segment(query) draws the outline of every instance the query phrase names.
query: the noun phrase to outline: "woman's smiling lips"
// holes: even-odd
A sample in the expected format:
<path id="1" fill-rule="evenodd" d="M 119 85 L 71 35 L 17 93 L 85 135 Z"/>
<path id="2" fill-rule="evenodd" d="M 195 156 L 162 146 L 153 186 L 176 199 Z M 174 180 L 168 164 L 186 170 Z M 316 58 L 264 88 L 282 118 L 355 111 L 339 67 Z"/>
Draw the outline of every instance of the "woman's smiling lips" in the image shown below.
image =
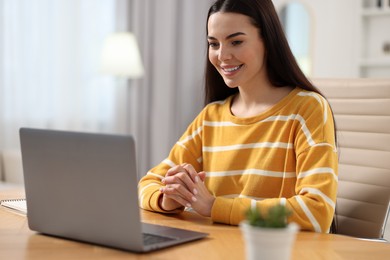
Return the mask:
<path id="1" fill-rule="evenodd" d="M 235 66 L 221 66 L 221 68 L 225 75 L 231 75 L 238 71 L 243 65 L 242 63 L 241 65 Z"/>

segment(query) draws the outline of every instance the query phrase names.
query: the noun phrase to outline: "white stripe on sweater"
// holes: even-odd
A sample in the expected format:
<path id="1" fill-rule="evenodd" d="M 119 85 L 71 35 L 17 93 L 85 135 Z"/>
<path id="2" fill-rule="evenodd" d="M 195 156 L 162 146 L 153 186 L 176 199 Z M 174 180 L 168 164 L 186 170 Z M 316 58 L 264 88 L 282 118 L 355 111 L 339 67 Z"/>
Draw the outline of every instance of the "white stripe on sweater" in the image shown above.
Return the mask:
<path id="1" fill-rule="evenodd" d="M 226 195 L 222 195 L 222 197 L 227 198 L 245 198 L 258 201 L 264 200 L 266 198 L 262 198 L 251 196 L 240 194 L 224 194 Z"/>
<path id="2" fill-rule="evenodd" d="M 240 144 L 224 146 L 204 146 L 203 148 L 203 152 L 218 152 L 236 150 L 248 149 L 261 148 L 278 148 L 291 149 L 293 148 L 293 144 L 289 143 L 277 142 L 274 143 L 270 142 L 264 142 L 262 143 L 258 143 Z"/>
<path id="3" fill-rule="evenodd" d="M 217 127 L 235 126 L 241 126 L 240 124 L 236 124 L 232 122 L 228 121 L 208 121 L 204 120 L 203 123 L 204 126 Z"/>
<path id="4" fill-rule="evenodd" d="M 187 148 L 183 145 L 187 142 L 193 139 L 198 135 L 200 134 L 203 128 L 203 126 L 201 126 L 197 128 L 194 132 L 187 136 L 188 137 L 183 138 L 183 140 L 177 142 L 177 144 L 185 148 Z"/>
<path id="5" fill-rule="evenodd" d="M 336 181 L 338 181 L 338 178 L 334 171 L 334 169 L 329 167 L 322 167 L 320 168 L 315 168 L 308 171 L 302 172 L 301 171 L 298 175 L 298 179 L 305 178 L 305 177 L 317 174 L 331 174 Z"/>
<path id="6" fill-rule="evenodd" d="M 305 187 L 307 188 L 302 188 L 301 192 L 300 190 L 300 195 L 304 195 L 302 194 L 307 193 L 318 195 L 319 196 L 328 204 L 334 209 L 335 209 L 335 204 L 332 199 L 331 199 L 325 194 L 321 191 L 315 188 Z"/>
<path id="7" fill-rule="evenodd" d="M 304 202 L 301 197 L 297 196 L 295 196 L 295 198 L 298 203 L 305 214 L 311 223 L 316 233 L 317 232 L 321 232 L 321 228 L 318 222 L 313 215 L 307 206 Z"/>
<path id="8" fill-rule="evenodd" d="M 161 162 L 165 164 L 166 164 L 172 168 L 173 167 L 177 165 L 172 161 L 168 159 L 166 159 Z"/>
<path id="9" fill-rule="evenodd" d="M 251 208 L 252 210 L 256 210 L 257 206 L 257 201 L 253 199 L 251 201 Z"/>
<path id="10" fill-rule="evenodd" d="M 295 178 L 297 173 L 293 172 L 282 172 L 270 171 L 255 169 L 246 169 L 244 170 L 223 171 L 207 172 L 207 177 L 222 177 L 226 176 L 245 175 L 257 175 L 261 176 L 278 177 L 283 178 L 281 177 L 288 178 Z"/>
<path id="11" fill-rule="evenodd" d="M 149 172 L 148 170 L 147 175 L 150 175 L 158 178 L 162 180 L 164 177 L 158 174 L 156 174 L 150 171 Z"/>
<path id="12" fill-rule="evenodd" d="M 149 184 L 144 186 L 141 190 L 140 189 L 138 194 L 139 201 L 139 205 L 143 208 L 145 208 L 142 203 L 145 202 L 144 197 L 144 191 L 148 188 L 152 186 L 161 186 L 161 184 L 157 183 L 149 183 Z"/>
<path id="13" fill-rule="evenodd" d="M 323 108 L 324 118 L 323 122 L 325 123 L 327 120 L 328 116 L 327 111 L 328 113 L 328 104 L 326 100 L 320 95 L 314 92 L 300 92 L 296 95 L 303 96 L 310 96 L 315 98 L 321 106 Z"/>
<path id="14" fill-rule="evenodd" d="M 308 128 L 307 129 L 306 123 L 304 119 L 301 115 L 297 114 L 292 114 L 288 116 L 277 115 L 279 116 L 272 116 L 265 119 L 260 122 L 280 121 L 283 121 L 296 120 L 300 122 L 302 129 L 302 130 L 306 137 L 308 144 L 311 146 L 315 145 L 315 143 Z"/>

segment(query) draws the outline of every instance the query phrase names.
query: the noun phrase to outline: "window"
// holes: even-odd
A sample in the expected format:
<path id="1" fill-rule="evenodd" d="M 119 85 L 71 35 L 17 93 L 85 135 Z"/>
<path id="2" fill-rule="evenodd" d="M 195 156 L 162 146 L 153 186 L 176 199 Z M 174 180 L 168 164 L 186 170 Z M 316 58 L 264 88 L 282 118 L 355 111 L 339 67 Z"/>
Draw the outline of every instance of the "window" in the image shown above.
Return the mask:
<path id="1" fill-rule="evenodd" d="M 0 136 L 0 149 L 9 148 L 18 148 L 18 129 L 23 126 L 75 130 L 102 131 L 114 131 L 118 118 L 116 118 L 117 94 L 114 79 L 100 74 L 98 68 L 101 48 L 105 37 L 116 30 L 116 23 L 115 16 L 116 0 L 33 0 L 1 0 L 0 5 Z"/>

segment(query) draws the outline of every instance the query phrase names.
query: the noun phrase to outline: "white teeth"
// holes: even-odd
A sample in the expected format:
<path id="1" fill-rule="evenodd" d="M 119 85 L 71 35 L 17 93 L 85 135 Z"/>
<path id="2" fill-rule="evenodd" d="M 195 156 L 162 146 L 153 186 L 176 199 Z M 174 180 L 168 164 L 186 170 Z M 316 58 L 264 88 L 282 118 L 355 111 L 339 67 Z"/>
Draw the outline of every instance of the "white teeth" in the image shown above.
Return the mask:
<path id="1" fill-rule="evenodd" d="M 241 65 L 236 67 L 230 68 L 225 68 L 223 69 L 227 72 L 232 72 L 238 70 L 241 66 Z"/>

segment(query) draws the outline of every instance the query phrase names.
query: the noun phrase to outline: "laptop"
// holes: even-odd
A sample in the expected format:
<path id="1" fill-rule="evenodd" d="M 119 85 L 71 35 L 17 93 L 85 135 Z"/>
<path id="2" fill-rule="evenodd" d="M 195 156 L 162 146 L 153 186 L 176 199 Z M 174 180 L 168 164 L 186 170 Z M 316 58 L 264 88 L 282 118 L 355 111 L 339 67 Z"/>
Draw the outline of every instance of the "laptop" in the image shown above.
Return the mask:
<path id="1" fill-rule="evenodd" d="M 136 252 L 147 252 L 203 238 L 209 234 L 187 230 L 148 224 L 141 222 L 138 200 L 135 144 L 132 136 L 127 136 L 25 128 L 20 128 L 20 137 L 27 207 L 27 215 L 29 228 L 43 234 Z"/>

